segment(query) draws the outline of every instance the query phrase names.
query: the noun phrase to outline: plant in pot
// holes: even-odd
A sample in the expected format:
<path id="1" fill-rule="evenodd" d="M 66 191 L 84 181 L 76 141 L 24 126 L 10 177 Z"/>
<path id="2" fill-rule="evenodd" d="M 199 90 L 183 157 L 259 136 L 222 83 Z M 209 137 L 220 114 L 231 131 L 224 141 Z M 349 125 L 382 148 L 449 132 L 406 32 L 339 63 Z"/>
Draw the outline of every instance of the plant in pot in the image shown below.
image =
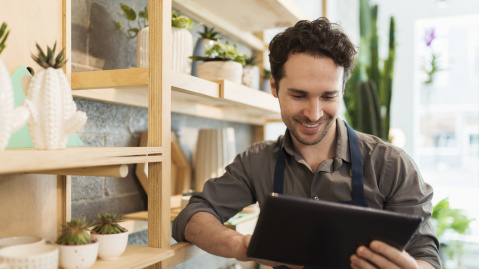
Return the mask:
<path id="1" fill-rule="evenodd" d="M 91 238 L 99 242 L 99 250 L 98 254 L 101 259 L 106 260 L 114 260 L 121 256 L 125 250 L 128 242 L 128 231 L 117 223 L 121 221 L 121 215 L 113 213 L 106 213 L 102 214 L 100 213 L 95 221 L 95 225 L 91 231 Z"/>
<path id="2" fill-rule="evenodd" d="M 248 57 L 237 50 L 236 45 L 231 45 L 227 40 L 226 44 L 219 41 L 211 47 L 208 47 L 205 52 L 205 56 L 191 56 L 190 58 L 196 61 L 204 61 L 198 65 L 198 77 L 201 78 L 213 81 L 218 80 L 228 80 L 236 83 L 241 84 L 243 67 L 247 58 Z"/>
<path id="3" fill-rule="evenodd" d="M 434 206 L 431 218 L 435 227 L 437 237 L 440 243 L 440 254 L 443 265 L 443 268 L 463 268 L 462 263 L 462 257 L 466 250 L 465 247 L 464 236 L 470 232 L 470 224 L 474 219 L 467 217 L 461 209 L 451 209 L 448 198 L 444 198 Z"/>
<path id="4" fill-rule="evenodd" d="M 83 269 L 90 268 L 95 262 L 98 256 L 99 242 L 91 239 L 88 229 L 89 225 L 85 218 L 81 219 L 73 219 L 64 225 L 61 233 L 56 242 L 60 251 L 60 267 L 67 269 Z"/>
<path id="5" fill-rule="evenodd" d="M 256 65 L 256 60 L 254 56 L 251 56 L 251 57 L 245 60 L 245 64 L 243 67 L 242 83 L 247 86 L 254 89 L 259 90 L 259 69 Z"/>
<path id="6" fill-rule="evenodd" d="M 271 93 L 270 79 L 272 74 L 271 75 L 271 71 L 266 69 L 263 69 L 263 79 L 262 83 L 261 90 L 268 93 Z"/>
<path id="7" fill-rule="evenodd" d="M 0 57 L 0 151 L 6 147 L 12 134 L 23 126 L 27 120 L 28 116 L 28 110 L 24 107 L 14 107 L 14 96 L 12 84 L 8 70 Z M 6 46 L 6 41 L 8 37 L 10 30 L 7 30 L 7 23 L 2 23 L 0 30 L 0 55 Z"/>
<path id="8" fill-rule="evenodd" d="M 46 55 L 37 43 L 38 52 L 36 56 L 32 55 L 32 58 L 43 68 L 32 76 L 24 76 L 22 83 L 26 98 L 23 104 L 28 110 L 30 114 L 28 120 L 28 124 L 32 140 L 36 148 L 41 149 L 64 149 L 68 141 L 69 135 L 75 132 L 82 127 L 86 123 L 87 117 L 85 112 L 78 111 L 72 96 L 70 85 L 65 74 L 61 68 L 66 62 L 63 49 L 58 55 L 55 55 L 56 43 L 53 48 L 47 47 Z"/>
<path id="9" fill-rule="evenodd" d="M 213 27 L 211 28 L 206 27 L 208 26 L 203 25 L 203 31 L 201 32 L 197 32 L 200 34 L 201 38 L 198 39 L 194 48 L 193 55 L 194 56 L 205 56 L 205 50 L 209 47 L 213 46 L 219 39 L 217 36 L 219 33 L 215 31 Z M 201 61 L 193 61 L 192 66 L 191 74 L 194 76 L 197 76 L 197 67 L 200 62 Z"/>
<path id="10" fill-rule="evenodd" d="M 179 14 L 172 9 L 172 70 L 189 74 L 191 69 L 191 62 L 188 56 L 190 56 L 193 50 L 193 39 L 189 30 L 193 25 L 193 21 L 189 18 Z M 148 19 L 148 11 L 147 7 L 143 10 L 137 13 L 130 7 L 124 4 L 120 4 L 124 17 L 128 22 L 128 28 L 125 33 L 120 21 L 117 22 L 117 26 L 123 33 L 126 37 L 132 39 L 136 37 L 137 39 L 137 67 L 148 67 L 148 38 L 149 34 Z M 139 27 L 131 26 L 130 22 L 136 22 Z"/>

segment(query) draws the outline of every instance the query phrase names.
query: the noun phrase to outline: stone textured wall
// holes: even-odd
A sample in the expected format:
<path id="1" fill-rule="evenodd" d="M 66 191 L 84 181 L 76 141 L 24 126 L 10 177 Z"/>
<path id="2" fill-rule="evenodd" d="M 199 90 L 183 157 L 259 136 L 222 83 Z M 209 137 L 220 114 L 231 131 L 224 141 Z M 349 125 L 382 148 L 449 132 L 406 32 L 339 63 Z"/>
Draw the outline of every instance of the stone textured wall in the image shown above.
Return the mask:
<path id="1" fill-rule="evenodd" d="M 124 37 L 115 25 L 117 20 L 122 20 L 122 12 L 119 5 L 120 1 L 108 0 L 74 0 L 72 4 L 72 55 L 70 60 L 73 72 L 130 68 L 135 67 L 136 39 L 131 40 Z M 111 212 L 128 213 L 147 209 L 147 197 L 134 173 L 135 165 L 129 165 L 129 175 L 125 178 L 91 177 L 84 177 L 76 176 L 72 177 L 72 218 L 78 218 L 85 217 L 90 220 L 100 212 Z M 146 109 L 125 106 L 75 98 L 79 110 L 86 112 L 88 117 L 87 124 L 78 133 L 85 146 L 98 147 L 115 147 L 138 146 L 141 133 L 147 131 L 148 119 L 148 114 Z M 220 121 L 177 114 L 172 114 L 172 129 L 177 135 L 184 152 L 191 162 L 198 128 L 218 128 L 233 127 L 235 131 L 237 152 L 242 152 L 252 141 L 252 126 L 244 124 Z M 180 265 L 174 268 L 227 268 L 235 261 L 208 255 L 202 256 Z M 141 232 L 130 236 L 130 244 L 146 245 L 147 237 L 146 232 Z M 147 0 L 122 0 L 121 2 L 137 10 L 143 9 L 147 4 Z M 191 30 L 195 41 L 199 36 L 196 32 L 201 30 L 201 26 L 197 26 Z M 239 49 L 244 53 L 250 53 L 246 47 L 240 45 Z M 127 21 L 123 20 L 124 26 Z"/>

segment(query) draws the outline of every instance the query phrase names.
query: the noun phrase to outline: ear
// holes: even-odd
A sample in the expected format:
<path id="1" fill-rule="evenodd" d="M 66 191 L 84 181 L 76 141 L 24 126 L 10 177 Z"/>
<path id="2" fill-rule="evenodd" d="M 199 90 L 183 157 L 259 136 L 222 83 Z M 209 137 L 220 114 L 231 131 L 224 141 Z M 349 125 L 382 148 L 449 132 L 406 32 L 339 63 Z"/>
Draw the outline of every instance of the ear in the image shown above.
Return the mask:
<path id="1" fill-rule="evenodd" d="M 271 75 L 270 80 L 270 86 L 272 95 L 276 98 L 278 98 L 277 92 L 274 79 Z"/>

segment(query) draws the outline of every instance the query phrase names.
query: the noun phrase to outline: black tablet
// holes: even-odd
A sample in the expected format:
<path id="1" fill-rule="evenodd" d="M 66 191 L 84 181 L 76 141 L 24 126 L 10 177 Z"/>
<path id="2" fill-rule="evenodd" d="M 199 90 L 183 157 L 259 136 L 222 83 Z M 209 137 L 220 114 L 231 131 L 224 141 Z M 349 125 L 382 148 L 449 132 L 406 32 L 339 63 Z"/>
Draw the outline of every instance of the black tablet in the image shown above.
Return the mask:
<path id="1" fill-rule="evenodd" d="M 280 195 L 268 197 L 262 208 L 247 251 L 248 257 L 280 262 L 289 264 L 304 265 L 325 268 L 350 268 L 350 257 L 360 245 L 368 245 L 373 240 L 380 240 L 402 251 L 418 229 L 423 219 L 422 217 L 401 214 L 387 211 L 310 199 Z"/>

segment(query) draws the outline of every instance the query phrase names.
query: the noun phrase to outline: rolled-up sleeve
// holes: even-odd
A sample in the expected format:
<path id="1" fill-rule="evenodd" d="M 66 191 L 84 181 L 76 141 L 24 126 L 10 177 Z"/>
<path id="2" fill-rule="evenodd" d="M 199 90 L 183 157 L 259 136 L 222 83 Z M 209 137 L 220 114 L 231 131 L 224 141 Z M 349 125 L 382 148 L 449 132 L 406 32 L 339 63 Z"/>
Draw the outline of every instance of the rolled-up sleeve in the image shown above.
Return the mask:
<path id="1" fill-rule="evenodd" d="M 247 168 L 243 159 L 244 155 L 240 153 L 231 164 L 226 167 L 226 173 L 221 177 L 208 180 L 205 184 L 202 192 L 192 196 L 188 204 L 174 220 L 172 230 L 172 235 L 175 240 L 180 241 L 186 241 L 184 234 L 186 226 L 192 216 L 199 212 L 206 212 L 211 214 L 217 218 L 222 224 L 240 211 L 245 207 L 256 202 L 248 177 Z"/>
<path id="2" fill-rule="evenodd" d="M 413 257 L 418 260 L 423 260 L 429 263 L 436 268 L 441 268 L 441 264 L 438 253 L 439 243 L 435 234 L 435 231 L 430 219 L 433 209 L 431 201 L 433 194 L 433 188 L 423 180 L 415 163 L 404 151 L 398 149 L 392 151 L 390 156 L 387 159 L 388 161 L 384 176 L 387 180 L 383 181 L 382 192 L 386 194 L 386 202 L 383 209 L 397 212 L 415 215 L 423 216 L 424 220 L 420 227 L 406 248 L 406 251 Z"/>

